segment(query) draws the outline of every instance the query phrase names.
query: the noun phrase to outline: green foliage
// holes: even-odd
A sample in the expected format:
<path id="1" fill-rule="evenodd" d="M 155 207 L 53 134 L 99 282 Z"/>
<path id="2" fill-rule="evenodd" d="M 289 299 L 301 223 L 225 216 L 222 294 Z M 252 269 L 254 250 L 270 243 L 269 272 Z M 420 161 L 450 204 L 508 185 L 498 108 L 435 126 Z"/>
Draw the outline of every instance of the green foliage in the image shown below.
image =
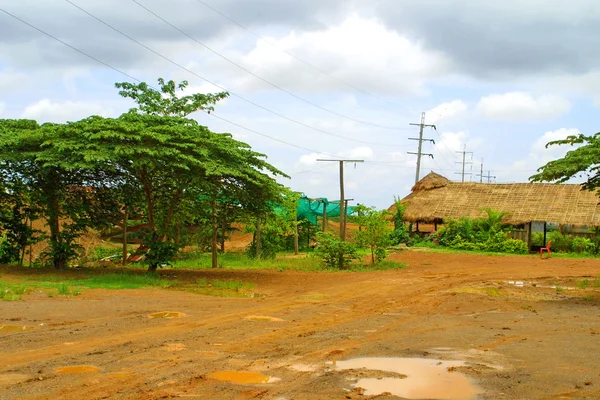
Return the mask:
<path id="1" fill-rule="evenodd" d="M 394 223 L 394 229 L 389 238 L 392 245 L 397 245 L 402 243 L 406 244 L 410 242 L 410 236 L 405 224 L 403 220 L 403 216 L 408 206 L 408 205 L 401 202 L 399 198 L 396 198 L 395 201 L 396 211 L 393 215 Z"/>
<path id="2" fill-rule="evenodd" d="M 122 257 L 122 252 L 118 249 L 111 247 L 97 246 L 92 250 L 91 259 L 92 261 L 96 261 L 115 256 L 118 257 Z"/>
<path id="3" fill-rule="evenodd" d="M 485 209 L 487 217 L 475 220 L 464 217 L 458 220 L 451 220 L 437 232 L 431 236 L 432 240 L 437 241 L 439 245 L 461 250 L 492 252 L 499 252 L 517 254 L 525 254 L 529 251 L 525 242 L 515 239 L 508 238 L 509 227 L 501 222 L 505 214 L 491 209 Z"/>
<path id="4" fill-rule="evenodd" d="M 572 147 L 573 149 L 567 152 L 564 157 L 550 162 L 539 168 L 537 174 L 530 177 L 530 181 L 535 182 L 550 182 L 563 183 L 575 177 L 584 177 L 588 180 L 581 186 L 588 190 L 596 190 L 600 185 L 600 132 L 590 136 L 581 134 L 569 136 L 565 139 L 550 142 L 546 144 L 546 148 L 558 145 L 567 145 Z"/>
<path id="5" fill-rule="evenodd" d="M 353 243 L 342 241 L 329 232 L 319 232 L 317 235 L 318 244 L 315 250 L 315 255 L 320 258 L 327 267 L 332 268 L 349 269 L 353 260 L 359 259 L 358 250 Z"/>
<path id="6" fill-rule="evenodd" d="M 386 255 L 386 248 L 392 244 L 391 237 L 392 231 L 387 220 L 387 218 L 390 213 L 385 210 L 379 211 L 374 208 L 370 208 L 363 205 L 360 205 L 355 208 L 358 215 L 356 221 L 362 229 L 356 233 L 356 238 L 360 246 L 369 249 L 371 254 L 371 263 L 374 264 L 383 260 Z"/>

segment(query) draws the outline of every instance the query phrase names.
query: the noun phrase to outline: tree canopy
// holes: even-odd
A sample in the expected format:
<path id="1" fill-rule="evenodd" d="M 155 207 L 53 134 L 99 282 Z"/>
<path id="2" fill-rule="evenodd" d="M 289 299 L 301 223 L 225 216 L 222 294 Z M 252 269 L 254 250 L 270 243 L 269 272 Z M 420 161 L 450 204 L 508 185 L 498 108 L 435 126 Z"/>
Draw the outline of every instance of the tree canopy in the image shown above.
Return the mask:
<path id="1" fill-rule="evenodd" d="M 595 190 L 600 187 L 600 132 L 590 136 L 581 134 L 569 136 L 565 139 L 549 142 L 545 147 L 560 145 L 565 145 L 572 146 L 573 150 L 568 151 L 564 157 L 549 162 L 538 169 L 538 173 L 530 177 L 530 181 L 535 182 L 550 182 L 563 183 L 575 177 L 585 177 L 586 181 L 583 184 L 583 188 L 590 190 Z"/>

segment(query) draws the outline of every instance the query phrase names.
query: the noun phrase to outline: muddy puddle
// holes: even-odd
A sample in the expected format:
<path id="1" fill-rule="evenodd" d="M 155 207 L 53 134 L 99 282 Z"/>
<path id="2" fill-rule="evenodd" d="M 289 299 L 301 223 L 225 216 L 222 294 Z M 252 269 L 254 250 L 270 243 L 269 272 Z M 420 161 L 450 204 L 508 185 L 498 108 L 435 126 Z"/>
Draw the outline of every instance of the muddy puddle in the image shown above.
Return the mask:
<path id="1" fill-rule="evenodd" d="M 16 384 L 25 382 L 32 378 L 31 377 L 31 376 L 23 374 L 13 373 L 7 373 L 3 374 L 0 374 L 0 386 L 8 386 Z"/>
<path id="2" fill-rule="evenodd" d="M 280 379 L 257 373 L 245 371 L 221 371 L 209 374 L 208 377 L 213 379 L 235 383 L 240 384 L 263 384 L 276 382 L 280 380 Z"/>
<path id="3" fill-rule="evenodd" d="M 365 395 L 379 395 L 388 391 L 393 395 L 408 399 L 432 399 L 465 400 L 475 399 L 481 390 L 466 376 L 454 370 L 458 367 L 462 367 L 467 364 L 463 361 L 452 361 L 432 359 L 406 358 L 359 358 L 342 361 L 332 362 L 332 368 L 339 370 L 350 370 L 357 375 L 353 377 L 356 381 L 353 387 L 365 389 Z M 372 371 L 365 375 L 364 370 Z M 378 371 L 377 375 L 371 372 Z"/>
<path id="4" fill-rule="evenodd" d="M 76 374 L 81 374 L 92 373 L 100 371 L 100 368 L 90 365 L 79 365 L 75 366 L 70 366 L 60 367 L 55 370 L 57 374 L 65 375 Z"/>
<path id="5" fill-rule="evenodd" d="M 280 318 L 268 316 L 260 316 L 252 315 L 244 318 L 244 319 L 252 321 L 260 321 L 279 322 L 283 322 L 284 320 Z"/>
<path id="6" fill-rule="evenodd" d="M 186 315 L 180 312 L 156 312 L 158 313 L 153 313 L 148 315 L 148 317 L 152 319 L 163 318 L 168 319 L 185 317 Z"/>
<path id="7" fill-rule="evenodd" d="M 29 331 L 34 329 L 35 327 L 34 326 L 16 325 L 0 325 L 0 333 L 13 333 Z"/>
<path id="8" fill-rule="evenodd" d="M 575 287 L 556 285 L 547 285 L 539 284 L 538 282 L 522 281 L 506 281 L 507 284 L 512 286 L 519 287 L 531 287 L 547 289 L 573 290 L 578 289 Z"/>

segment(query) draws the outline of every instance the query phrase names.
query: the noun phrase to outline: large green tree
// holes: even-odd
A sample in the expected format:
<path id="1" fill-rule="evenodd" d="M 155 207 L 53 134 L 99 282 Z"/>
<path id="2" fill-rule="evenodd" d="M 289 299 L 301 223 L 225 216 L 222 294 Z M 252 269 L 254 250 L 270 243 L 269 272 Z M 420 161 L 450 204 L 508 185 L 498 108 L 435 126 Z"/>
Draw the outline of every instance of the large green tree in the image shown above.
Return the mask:
<path id="1" fill-rule="evenodd" d="M 72 129 L 71 124 L 50 124 L 38 125 L 35 121 L 25 120 L 0 120 L 0 167 L 3 184 L 13 195 L 26 200 L 29 204 L 27 208 L 34 211 L 46 220 L 49 230 L 49 249 L 47 253 L 56 269 L 65 268 L 68 261 L 77 255 L 75 241 L 80 234 L 90 227 L 101 227 L 112 223 L 118 212 L 118 206 L 111 192 L 114 186 L 114 180 L 110 172 L 100 166 L 96 154 L 87 152 L 79 131 Z M 20 200 L 15 198 L 13 204 Z"/>
<path id="2" fill-rule="evenodd" d="M 588 190 L 595 190 L 600 187 L 600 132 L 590 136 L 581 134 L 568 136 L 566 139 L 549 142 L 545 147 L 563 145 L 571 146 L 573 149 L 567 152 L 564 157 L 558 159 L 547 163 L 538 169 L 538 173 L 530 177 L 531 182 L 550 182 L 563 183 L 573 178 L 577 177 L 584 178 L 585 182 L 581 185 Z"/>

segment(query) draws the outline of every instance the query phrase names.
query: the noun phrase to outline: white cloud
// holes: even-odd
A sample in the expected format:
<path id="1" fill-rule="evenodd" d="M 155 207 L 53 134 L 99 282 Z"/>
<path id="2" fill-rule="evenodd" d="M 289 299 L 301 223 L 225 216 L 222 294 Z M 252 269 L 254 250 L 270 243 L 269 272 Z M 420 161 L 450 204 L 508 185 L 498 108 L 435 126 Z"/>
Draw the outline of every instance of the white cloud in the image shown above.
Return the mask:
<path id="1" fill-rule="evenodd" d="M 419 44 L 389 29 L 374 19 L 365 19 L 353 14 L 339 25 L 330 27 L 326 30 L 297 33 L 293 32 L 286 36 L 277 38 L 271 37 L 267 39 L 280 48 L 314 64 L 331 75 L 365 89 L 382 93 L 422 93 L 426 78 L 437 77 L 449 69 L 450 63 L 441 53 L 427 51 Z M 308 67 L 263 41 L 258 41 L 254 49 L 247 54 L 237 57 L 246 68 L 276 84 L 291 90 L 310 92 L 315 91 L 320 92 L 335 89 L 349 90 L 347 86 Z M 237 81 L 243 88 L 258 90 L 267 87 L 264 82 L 240 72 L 244 76 Z"/>
<path id="2" fill-rule="evenodd" d="M 1 102 L 0 103 L 0 114 L 1 114 L 5 111 L 6 105 L 5 107 L 5 103 Z"/>
<path id="3" fill-rule="evenodd" d="M 30 81 L 28 75 L 8 69 L 3 69 L 5 70 L 0 70 L 0 93 L 5 94 L 10 91 L 16 90 L 20 88 L 24 85 Z"/>
<path id="4" fill-rule="evenodd" d="M 498 181 L 520 182 L 527 181 L 529 177 L 534 174 L 537 169 L 549 162 L 562 157 L 569 151 L 574 148 L 567 145 L 546 147 L 547 142 L 563 139 L 571 135 L 579 134 L 579 130 L 574 128 L 561 128 L 556 130 L 546 132 L 535 140 L 531 145 L 529 154 L 524 158 L 516 161 L 511 164 L 509 168 L 498 171 Z"/>
<path id="5" fill-rule="evenodd" d="M 44 99 L 26 107 L 22 114 L 22 118 L 34 119 L 40 122 L 62 122 L 78 120 L 92 115 L 109 116 L 114 114 L 113 110 L 100 103 L 85 101 L 76 101 L 54 102 L 48 99 Z"/>
<path id="6" fill-rule="evenodd" d="M 593 99 L 595 106 L 600 107 L 600 70 L 596 70 L 580 75 L 569 75 L 557 76 L 544 80 L 542 84 L 547 87 L 547 85 L 567 93 L 574 93 L 589 96 Z"/>
<path id="7" fill-rule="evenodd" d="M 449 120 L 458 116 L 464 113 L 468 108 L 467 104 L 461 100 L 453 100 L 455 101 L 447 102 L 443 103 L 432 109 L 426 112 L 426 122 L 429 124 L 435 124 L 445 120 Z"/>
<path id="8" fill-rule="evenodd" d="M 542 95 L 536 97 L 529 93 L 525 92 L 509 92 L 509 93 L 489 95 L 481 98 L 477 106 L 477 111 L 484 116 L 493 119 L 516 120 L 541 119 L 557 117 L 569 111 L 571 106 L 568 100 L 562 97 L 554 95 Z"/>

